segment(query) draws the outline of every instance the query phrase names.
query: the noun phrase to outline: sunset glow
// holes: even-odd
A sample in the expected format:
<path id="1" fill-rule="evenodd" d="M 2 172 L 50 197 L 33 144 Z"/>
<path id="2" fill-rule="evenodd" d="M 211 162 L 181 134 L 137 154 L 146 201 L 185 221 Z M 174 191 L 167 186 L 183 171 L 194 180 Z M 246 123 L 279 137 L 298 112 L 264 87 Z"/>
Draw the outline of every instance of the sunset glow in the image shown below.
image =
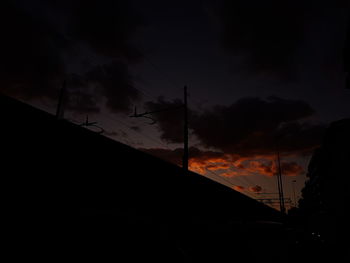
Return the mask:
<path id="1" fill-rule="evenodd" d="M 190 159 L 189 166 L 191 170 L 198 173 L 203 174 L 207 173 L 209 169 L 209 171 L 216 171 L 220 175 L 226 177 L 246 176 L 257 175 L 267 176 L 269 177 L 274 176 L 278 172 L 278 168 L 276 164 L 275 156 L 261 156 L 248 158 L 246 157 L 237 159 L 237 155 L 230 159 L 226 154 L 226 158 L 198 159 L 194 158 Z M 281 161 L 281 168 L 284 175 L 291 176 L 298 176 L 304 173 L 304 168 L 297 163 L 293 161 L 289 162 L 285 162 Z"/>

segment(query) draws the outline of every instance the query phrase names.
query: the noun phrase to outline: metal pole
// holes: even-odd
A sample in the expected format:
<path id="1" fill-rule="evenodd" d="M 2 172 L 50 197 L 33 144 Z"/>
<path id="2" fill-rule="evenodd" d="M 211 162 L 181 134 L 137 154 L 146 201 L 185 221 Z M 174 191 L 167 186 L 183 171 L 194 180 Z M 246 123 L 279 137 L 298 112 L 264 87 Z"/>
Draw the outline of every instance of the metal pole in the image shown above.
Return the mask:
<path id="1" fill-rule="evenodd" d="M 278 171 L 276 174 L 277 180 L 278 191 L 279 201 L 280 206 L 280 210 L 281 212 L 283 208 L 282 207 L 282 203 L 281 194 L 280 179 Z M 276 162 L 278 162 L 277 159 Z M 278 167 L 278 164 L 277 165 Z"/>
<path id="2" fill-rule="evenodd" d="M 188 143 L 188 113 L 187 94 L 187 86 L 184 86 L 184 145 L 183 164 L 183 168 L 185 172 L 186 175 L 188 171 L 188 160 L 189 156 Z"/>
<path id="3" fill-rule="evenodd" d="M 284 198 L 283 191 L 282 174 L 281 164 L 280 159 L 280 155 L 278 150 L 277 152 L 278 169 L 279 186 L 280 194 L 281 205 L 280 203 L 281 212 L 284 213 L 285 213 Z"/>

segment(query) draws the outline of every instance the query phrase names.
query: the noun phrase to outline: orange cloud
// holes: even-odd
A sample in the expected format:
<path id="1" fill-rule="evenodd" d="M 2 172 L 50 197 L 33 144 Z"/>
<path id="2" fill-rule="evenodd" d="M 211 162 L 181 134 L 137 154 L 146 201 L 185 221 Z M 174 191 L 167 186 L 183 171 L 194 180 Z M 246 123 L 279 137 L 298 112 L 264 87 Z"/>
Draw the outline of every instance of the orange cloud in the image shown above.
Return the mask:
<path id="1" fill-rule="evenodd" d="M 211 164 L 206 167 L 206 168 L 210 170 L 225 170 L 230 168 L 230 165 L 228 164 L 222 164 L 214 165 L 216 164 Z"/>
<path id="2" fill-rule="evenodd" d="M 209 171 L 218 171 L 218 174 L 225 177 L 234 177 L 241 176 L 258 175 L 262 175 L 272 177 L 278 173 L 278 168 L 273 156 L 259 156 L 250 158 L 246 157 L 234 160 L 234 161 L 228 157 L 224 158 L 212 158 L 202 159 L 192 158 L 189 163 L 189 166 L 191 170 L 201 174 L 205 174 Z M 281 170 L 283 175 L 290 176 L 297 176 L 304 173 L 304 168 L 295 162 L 281 162 Z"/>
<path id="3" fill-rule="evenodd" d="M 209 172 L 214 172 L 223 177 L 234 177 L 243 176 L 260 175 L 272 177 L 277 174 L 278 170 L 276 163 L 276 155 L 264 155 L 244 156 L 240 156 L 236 154 L 227 154 L 215 151 L 204 151 L 197 148 L 191 147 L 190 150 L 189 169 L 200 174 L 206 174 Z M 159 149 L 140 149 L 176 164 L 181 165 L 181 158 L 184 150 L 180 149 L 169 150 L 165 149 Z M 302 174 L 305 169 L 295 162 L 282 161 L 281 165 L 282 175 L 295 176 Z"/>
<path id="4" fill-rule="evenodd" d="M 276 170 L 274 162 L 269 160 L 264 159 L 260 160 L 262 159 L 258 160 L 250 160 L 245 163 L 244 169 L 251 173 L 255 174 L 259 174 L 267 176 L 271 176 L 275 175 Z"/>
<path id="5" fill-rule="evenodd" d="M 236 185 L 232 187 L 233 189 L 240 192 L 245 190 L 245 187 L 243 186 Z"/>
<path id="6" fill-rule="evenodd" d="M 304 168 L 300 166 L 300 165 L 295 162 L 282 162 L 281 167 L 281 168 L 283 175 L 292 176 L 296 176 L 304 173 L 305 172 Z"/>
<path id="7" fill-rule="evenodd" d="M 220 173 L 220 176 L 227 177 L 233 177 L 246 175 L 241 171 L 229 170 L 230 171 L 226 171 L 222 173 Z"/>
<path id="8" fill-rule="evenodd" d="M 260 157 L 256 159 L 248 160 L 247 159 L 240 163 L 239 162 L 239 166 L 235 166 L 245 171 L 252 174 L 258 174 L 268 176 L 273 176 L 277 174 L 279 170 L 274 157 L 272 156 L 267 156 L 263 157 Z M 281 171 L 283 175 L 290 176 L 296 176 L 300 175 L 304 173 L 304 168 L 295 162 L 290 162 L 284 161 L 286 162 L 281 162 Z"/>
<path id="9" fill-rule="evenodd" d="M 249 191 L 256 193 L 258 193 L 262 191 L 262 187 L 258 185 L 251 187 L 249 187 Z"/>
<path id="10" fill-rule="evenodd" d="M 223 157 L 209 157 L 207 156 L 199 158 L 198 157 L 189 159 L 189 166 L 190 170 L 203 174 L 207 172 L 207 170 L 213 171 L 224 170 L 229 170 L 232 165 L 232 159 L 238 157 L 233 157 L 226 155 L 221 156 Z"/>

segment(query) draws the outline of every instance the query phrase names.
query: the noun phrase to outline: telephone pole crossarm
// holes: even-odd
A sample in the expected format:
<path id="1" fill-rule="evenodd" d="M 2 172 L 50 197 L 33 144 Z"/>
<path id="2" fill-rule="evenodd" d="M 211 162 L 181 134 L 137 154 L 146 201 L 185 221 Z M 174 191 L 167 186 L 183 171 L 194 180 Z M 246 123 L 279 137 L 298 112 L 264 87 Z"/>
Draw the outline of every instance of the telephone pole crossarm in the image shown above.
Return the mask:
<path id="1" fill-rule="evenodd" d="M 188 134 L 188 113 L 187 90 L 187 86 L 184 86 L 184 98 L 183 105 L 176 107 L 167 108 L 158 110 L 151 111 L 147 111 L 142 113 L 137 113 L 137 109 L 135 106 L 134 113 L 128 117 L 135 118 L 146 118 L 152 120 L 152 122 L 148 124 L 152 125 L 156 123 L 155 119 L 149 116 L 149 115 L 162 112 L 180 109 L 184 109 L 184 116 L 183 114 L 184 120 L 184 146 L 183 163 L 183 167 L 185 174 L 188 174 L 188 167 L 189 151 L 188 147 L 189 143 L 188 142 L 189 138 Z"/>

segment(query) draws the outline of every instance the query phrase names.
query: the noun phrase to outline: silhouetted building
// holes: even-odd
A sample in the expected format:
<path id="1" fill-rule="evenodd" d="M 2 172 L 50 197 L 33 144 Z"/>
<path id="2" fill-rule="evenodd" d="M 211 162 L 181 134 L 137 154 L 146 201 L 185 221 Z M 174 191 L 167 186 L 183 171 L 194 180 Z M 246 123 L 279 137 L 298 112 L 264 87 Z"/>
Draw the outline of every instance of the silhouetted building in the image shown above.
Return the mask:
<path id="1" fill-rule="evenodd" d="M 26 258 L 36 257 L 36 261 L 58 259 L 81 260 L 90 259 L 101 260 L 111 256 L 128 263 L 136 259 L 164 262 L 186 262 L 186 257 L 192 257 L 192 262 L 213 258 L 219 263 L 221 258 L 245 258 L 249 256 L 251 263 L 257 261 L 269 251 L 270 246 L 283 248 L 285 244 L 280 221 L 280 213 L 234 190 L 192 172 L 186 177 L 181 168 L 64 120 L 58 120 L 52 115 L 5 96 L 0 96 L 1 124 L 2 175 L 5 191 L 4 208 L 10 233 L 8 243 L 14 243 Z M 257 254 L 249 253 L 253 247 Z M 275 257 L 279 263 L 276 252 L 269 262 Z"/>

